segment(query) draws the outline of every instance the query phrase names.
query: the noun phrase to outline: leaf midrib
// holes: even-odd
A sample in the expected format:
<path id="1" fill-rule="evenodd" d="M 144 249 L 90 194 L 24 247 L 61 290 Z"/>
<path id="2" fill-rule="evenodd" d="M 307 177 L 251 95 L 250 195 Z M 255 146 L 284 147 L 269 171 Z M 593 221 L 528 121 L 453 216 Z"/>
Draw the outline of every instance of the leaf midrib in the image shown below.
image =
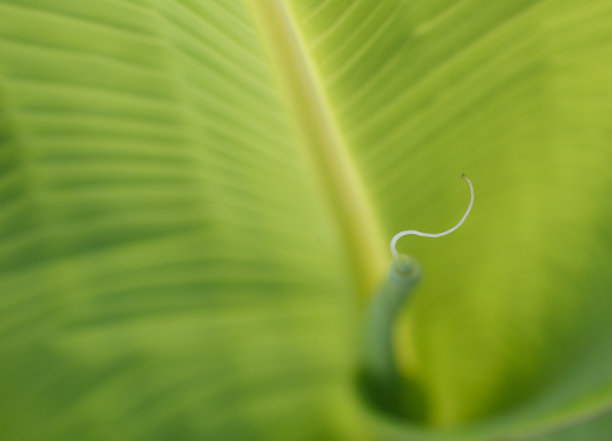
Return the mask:
<path id="1" fill-rule="evenodd" d="M 341 131 L 335 119 L 331 106 L 298 27 L 287 4 L 281 0 L 249 0 L 262 40 L 268 51 L 279 82 L 279 88 L 287 103 L 302 138 L 300 143 L 310 164 L 319 190 L 327 201 L 330 214 L 334 219 L 348 264 L 360 298 L 365 299 L 379 283 L 384 274 L 387 261 L 385 247 L 378 221 Z"/>

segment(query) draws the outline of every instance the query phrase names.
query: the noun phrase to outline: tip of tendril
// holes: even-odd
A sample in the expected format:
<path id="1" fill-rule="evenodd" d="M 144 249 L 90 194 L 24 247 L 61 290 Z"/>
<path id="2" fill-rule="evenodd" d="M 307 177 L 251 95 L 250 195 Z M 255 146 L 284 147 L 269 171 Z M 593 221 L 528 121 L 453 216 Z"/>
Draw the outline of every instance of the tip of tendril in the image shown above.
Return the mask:
<path id="1" fill-rule="evenodd" d="M 465 173 L 461 173 L 461 178 L 463 179 L 467 178 L 466 177 Z"/>

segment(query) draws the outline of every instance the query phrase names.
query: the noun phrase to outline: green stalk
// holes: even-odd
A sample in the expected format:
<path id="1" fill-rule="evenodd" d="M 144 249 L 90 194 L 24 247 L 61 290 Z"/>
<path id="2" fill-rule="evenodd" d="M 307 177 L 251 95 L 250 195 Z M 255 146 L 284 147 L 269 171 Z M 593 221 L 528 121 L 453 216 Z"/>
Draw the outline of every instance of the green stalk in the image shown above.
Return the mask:
<path id="1" fill-rule="evenodd" d="M 374 404 L 388 413 L 398 415 L 405 415 L 414 413 L 410 401 L 405 401 L 407 385 L 398 368 L 393 351 L 393 329 L 398 315 L 409 298 L 420 277 L 420 268 L 414 260 L 404 255 L 400 256 L 392 261 L 387 279 L 373 298 L 367 311 L 364 330 L 363 342 L 361 382 L 362 390 L 366 395 L 367 401 Z M 416 399 L 413 389 L 411 401 Z"/>
<path id="2" fill-rule="evenodd" d="M 303 148 L 319 181 L 319 187 L 326 198 L 341 235 L 345 253 L 361 300 L 374 295 L 365 311 L 364 334 L 361 341 L 361 369 L 364 391 L 368 396 L 368 401 L 393 414 L 408 414 L 412 405 L 404 401 L 405 384 L 395 362 L 393 351 L 393 331 L 399 311 L 419 279 L 420 271 L 413 261 L 404 256 L 394 259 L 386 279 L 385 274 L 390 258 L 372 209 L 333 114 L 318 75 L 287 4 L 281 0 L 249 0 L 257 24 L 277 72 L 284 94 L 303 139 Z"/>

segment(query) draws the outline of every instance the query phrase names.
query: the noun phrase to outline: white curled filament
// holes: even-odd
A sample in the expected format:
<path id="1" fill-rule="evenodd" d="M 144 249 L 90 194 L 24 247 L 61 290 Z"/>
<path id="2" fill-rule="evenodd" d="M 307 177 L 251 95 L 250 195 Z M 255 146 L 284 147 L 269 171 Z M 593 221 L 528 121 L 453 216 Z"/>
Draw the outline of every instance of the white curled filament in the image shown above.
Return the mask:
<path id="1" fill-rule="evenodd" d="M 471 196 L 468 208 L 463 216 L 457 224 L 451 228 L 443 232 L 434 234 L 430 233 L 425 233 L 420 231 L 414 230 L 410 230 L 402 231 L 396 234 L 392 239 L 390 243 L 390 249 L 392 254 L 394 258 L 398 258 L 399 254 L 396 248 L 397 241 L 402 237 L 408 235 L 415 235 L 425 237 L 430 237 L 435 238 L 444 236 L 449 234 L 453 232 L 461 226 L 464 222 L 468 216 L 472 208 L 474 200 L 474 191 L 472 183 L 470 179 L 464 174 L 461 175 L 462 179 L 466 180 L 469 186 L 470 190 Z"/>

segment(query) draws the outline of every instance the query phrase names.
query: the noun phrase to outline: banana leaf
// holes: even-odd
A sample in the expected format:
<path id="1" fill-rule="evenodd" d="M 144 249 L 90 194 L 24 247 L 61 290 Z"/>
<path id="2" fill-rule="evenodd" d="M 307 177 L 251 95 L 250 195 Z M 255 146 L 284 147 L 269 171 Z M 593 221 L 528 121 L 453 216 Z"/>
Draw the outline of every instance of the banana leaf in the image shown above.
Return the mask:
<path id="1" fill-rule="evenodd" d="M 3 441 L 236 440 L 247 441 L 608 440 L 612 430 L 612 147 L 612 3 L 608 0 L 317 0 L 0 0 L 0 437 Z M 402 378 L 410 387 L 398 393 L 413 409 L 399 418 L 374 407 L 355 384 L 365 315 L 384 282 L 390 261 L 389 239 L 400 230 L 443 231 L 459 219 L 468 201 L 462 171 L 472 179 L 477 197 L 471 215 L 460 229 L 446 238 L 405 237 L 397 248 L 420 263 L 423 277 L 392 324 L 392 349 Z"/>

